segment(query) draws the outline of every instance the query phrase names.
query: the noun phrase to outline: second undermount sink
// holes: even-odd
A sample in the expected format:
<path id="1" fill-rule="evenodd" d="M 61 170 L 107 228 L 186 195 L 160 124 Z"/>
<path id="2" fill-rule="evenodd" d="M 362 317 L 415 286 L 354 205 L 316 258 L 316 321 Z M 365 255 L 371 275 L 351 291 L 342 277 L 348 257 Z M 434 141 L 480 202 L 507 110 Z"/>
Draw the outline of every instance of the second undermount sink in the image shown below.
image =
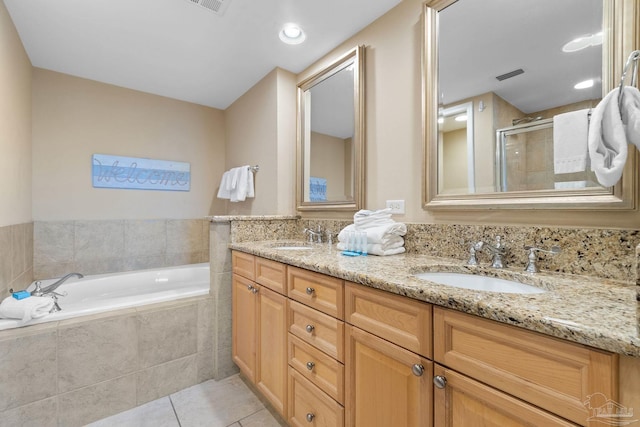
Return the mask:
<path id="1" fill-rule="evenodd" d="M 472 290 L 502 293 L 529 294 L 536 294 L 543 293 L 546 291 L 537 287 L 508 280 L 497 278 L 471 274 L 448 272 L 425 272 L 416 274 L 415 273 L 414 277 L 444 285 Z"/>

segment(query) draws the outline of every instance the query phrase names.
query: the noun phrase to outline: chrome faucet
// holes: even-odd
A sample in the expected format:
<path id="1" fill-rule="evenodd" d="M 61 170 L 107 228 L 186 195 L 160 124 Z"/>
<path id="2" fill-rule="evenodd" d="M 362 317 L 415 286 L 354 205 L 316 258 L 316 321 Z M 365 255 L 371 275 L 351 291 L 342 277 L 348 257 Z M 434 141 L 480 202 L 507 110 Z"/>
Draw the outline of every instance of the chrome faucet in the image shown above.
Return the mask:
<path id="1" fill-rule="evenodd" d="M 323 233 L 320 225 L 318 225 L 317 230 L 317 231 L 312 230 L 306 227 L 303 231 L 304 234 L 309 236 L 309 243 L 314 243 L 314 236 L 315 238 L 315 242 L 318 243 L 322 243 L 322 237 Z"/>
<path id="2" fill-rule="evenodd" d="M 491 267 L 496 268 L 504 268 L 504 264 L 503 257 L 507 252 L 507 248 L 502 244 L 500 236 L 496 236 L 496 244 L 493 246 L 482 241 L 477 242 L 473 244 L 470 248 L 470 256 L 467 262 L 468 265 L 478 265 L 477 257 L 477 253 L 481 251 L 486 248 L 492 255 L 492 262 Z"/>
<path id="3" fill-rule="evenodd" d="M 536 263 L 537 259 L 535 252 L 549 253 L 553 255 L 557 254 L 561 252 L 561 248 L 557 246 L 553 246 L 550 250 L 546 250 L 531 246 L 524 246 L 525 250 L 529 251 L 528 257 L 528 261 L 525 267 L 525 271 L 529 273 L 536 273 L 539 271 Z"/>
<path id="4" fill-rule="evenodd" d="M 79 273 L 69 273 L 58 280 L 52 284 L 44 288 L 41 288 L 41 282 L 36 282 L 34 291 L 31 292 L 31 295 L 36 296 L 41 296 L 49 294 L 58 294 L 54 291 L 67 280 L 72 277 L 83 278 L 84 276 Z"/>

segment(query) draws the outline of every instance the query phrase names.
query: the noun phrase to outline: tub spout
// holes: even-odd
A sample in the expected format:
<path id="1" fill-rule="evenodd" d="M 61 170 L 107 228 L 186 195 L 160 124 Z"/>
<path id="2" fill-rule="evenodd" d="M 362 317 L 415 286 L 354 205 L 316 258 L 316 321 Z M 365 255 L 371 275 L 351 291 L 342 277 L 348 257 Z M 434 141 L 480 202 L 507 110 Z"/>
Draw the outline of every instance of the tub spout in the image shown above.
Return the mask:
<path id="1" fill-rule="evenodd" d="M 73 272 L 75 273 L 70 273 L 64 276 L 52 284 L 44 288 L 39 289 L 39 286 L 36 286 L 36 289 L 31 294 L 35 296 L 40 296 L 53 293 L 55 290 L 67 280 L 72 277 L 82 278 L 84 277 L 82 274 Z"/>

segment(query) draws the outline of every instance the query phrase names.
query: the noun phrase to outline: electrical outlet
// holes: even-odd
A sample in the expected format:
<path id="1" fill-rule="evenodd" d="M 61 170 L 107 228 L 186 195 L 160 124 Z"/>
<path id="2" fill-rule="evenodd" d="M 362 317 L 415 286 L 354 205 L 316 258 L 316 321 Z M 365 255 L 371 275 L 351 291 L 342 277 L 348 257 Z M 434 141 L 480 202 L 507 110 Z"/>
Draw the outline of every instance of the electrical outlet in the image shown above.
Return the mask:
<path id="1" fill-rule="evenodd" d="M 403 200 L 387 200 L 386 202 L 386 206 L 387 208 L 391 208 L 391 213 L 394 214 L 404 214 L 405 212 L 405 201 Z"/>

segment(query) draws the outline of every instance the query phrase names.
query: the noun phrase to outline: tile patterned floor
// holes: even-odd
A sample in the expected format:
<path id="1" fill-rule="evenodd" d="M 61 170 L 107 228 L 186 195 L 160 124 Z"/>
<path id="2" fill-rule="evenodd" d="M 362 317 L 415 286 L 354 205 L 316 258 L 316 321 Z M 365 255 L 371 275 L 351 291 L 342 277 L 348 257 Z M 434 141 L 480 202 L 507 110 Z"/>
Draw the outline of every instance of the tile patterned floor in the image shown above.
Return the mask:
<path id="1" fill-rule="evenodd" d="M 265 407 L 258 398 L 236 374 L 221 381 L 210 380 L 113 416 L 91 423 L 88 427 L 208 427 L 279 427 L 283 425 Z"/>

